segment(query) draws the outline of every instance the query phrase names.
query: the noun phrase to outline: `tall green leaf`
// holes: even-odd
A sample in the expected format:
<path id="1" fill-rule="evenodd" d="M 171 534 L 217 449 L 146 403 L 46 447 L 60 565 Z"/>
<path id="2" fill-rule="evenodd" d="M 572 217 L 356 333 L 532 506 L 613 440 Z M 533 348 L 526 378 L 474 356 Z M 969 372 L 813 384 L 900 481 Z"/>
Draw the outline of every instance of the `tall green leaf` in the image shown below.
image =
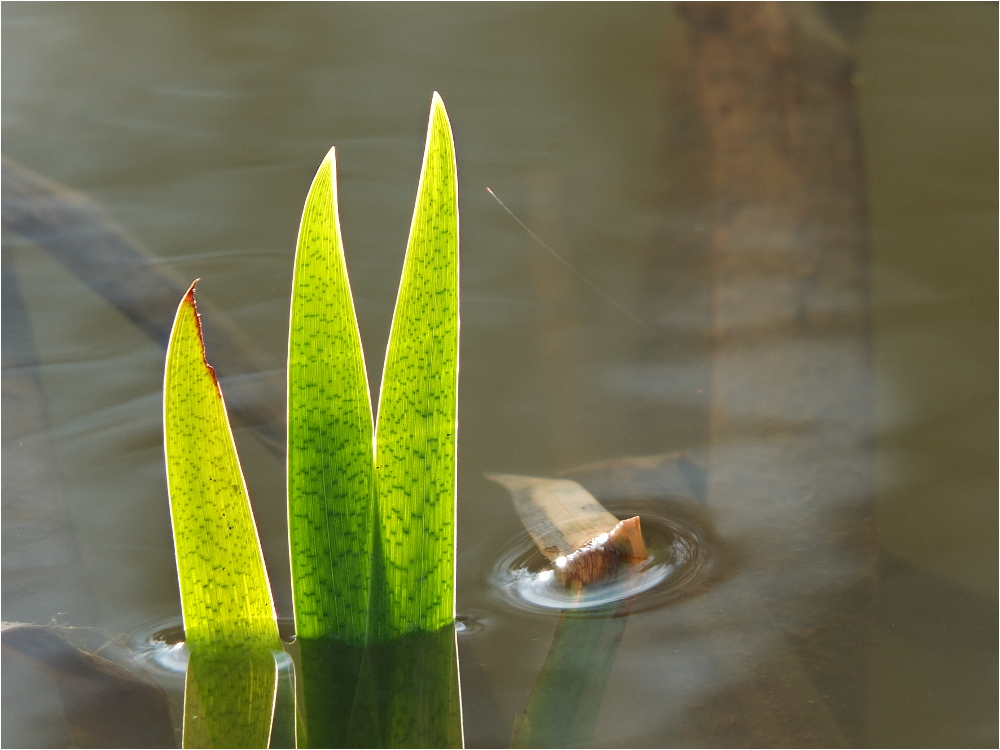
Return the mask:
<path id="1" fill-rule="evenodd" d="M 307 197 L 298 243 L 289 344 L 289 526 L 306 721 L 304 742 L 313 747 L 461 746 L 461 722 L 454 626 L 455 439 L 458 325 L 457 186 L 453 141 L 443 103 L 435 93 L 417 201 L 383 377 L 377 443 L 375 448 L 365 368 L 346 270 L 337 215 L 334 151 L 323 162 Z"/>
<path id="2" fill-rule="evenodd" d="M 332 148 L 317 171 L 307 198 L 300 227 L 293 282 L 288 359 L 288 485 L 289 532 L 297 638 L 310 639 L 332 637 L 349 645 L 363 645 L 366 636 L 371 563 L 374 486 L 372 414 L 364 361 L 342 246 L 337 205 L 335 152 Z"/>
<path id="3" fill-rule="evenodd" d="M 269 741 L 276 689 L 276 668 L 272 651 L 282 650 L 264 561 L 222 394 L 215 373 L 206 360 L 193 283 L 178 307 L 167 353 L 164 392 L 164 432 L 168 485 L 186 642 L 192 656 L 187 681 L 184 741 L 186 747 L 266 747 Z"/>
<path id="4" fill-rule="evenodd" d="M 288 496 L 289 534 L 296 629 L 301 653 L 306 745 L 316 747 L 352 747 L 348 729 L 367 635 L 373 530 L 374 496 L 373 421 L 364 360 L 345 262 L 338 217 L 335 150 L 331 149 L 319 168 L 306 199 L 299 232 L 292 291 L 288 361 Z"/>
<path id="5" fill-rule="evenodd" d="M 276 617 L 259 540 L 222 394 L 213 368 L 206 362 L 200 322 L 192 285 L 179 305 L 168 348 L 164 390 L 164 426 L 167 475 L 186 641 L 189 647 L 223 644 L 259 645 L 281 651 Z"/>
<path id="6" fill-rule="evenodd" d="M 374 627 L 376 639 L 393 639 L 412 631 L 434 632 L 454 621 L 454 527 L 456 480 L 456 434 L 459 312 L 458 303 L 458 190 L 454 144 L 449 120 L 440 96 L 434 92 L 417 197 L 383 373 L 376 430 L 376 478 L 379 524 L 378 528 L 386 610 Z"/>

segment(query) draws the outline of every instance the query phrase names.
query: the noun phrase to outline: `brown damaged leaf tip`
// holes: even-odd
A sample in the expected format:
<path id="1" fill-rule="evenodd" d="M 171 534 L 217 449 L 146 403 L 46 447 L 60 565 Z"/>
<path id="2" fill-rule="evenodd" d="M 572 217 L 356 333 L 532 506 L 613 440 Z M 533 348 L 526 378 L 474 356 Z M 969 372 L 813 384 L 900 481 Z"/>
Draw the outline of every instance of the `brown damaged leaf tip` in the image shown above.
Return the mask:
<path id="1" fill-rule="evenodd" d="M 199 278 L 193 281 L 182 299 L 181 306 L 189 306 L 192 310 L 203 362 L 216 385 L 221 391 L 221 387 L 215 369 L 208 361 L 201 316 L 197 303 L 195 295 L 196 288 L 201 279 Z"/>

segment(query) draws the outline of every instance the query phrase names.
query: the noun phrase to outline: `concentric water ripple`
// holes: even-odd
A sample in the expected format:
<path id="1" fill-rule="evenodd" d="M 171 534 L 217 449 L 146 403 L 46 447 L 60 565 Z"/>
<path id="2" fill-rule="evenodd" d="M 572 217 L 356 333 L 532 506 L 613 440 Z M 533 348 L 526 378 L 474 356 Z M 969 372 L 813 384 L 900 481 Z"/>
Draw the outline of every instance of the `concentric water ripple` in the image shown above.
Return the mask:
<path id="1" fill-rule="evenodd" d="M 131 637 L 131 649 L 133 657 L 153 673 L 165 678 L 178 675 L 183 676 L 187 668 L 189 653 L 184 640 L 184 631 L 181 617 L 176 617 L 152 622 L 135 630 Z M 279 632 L 283 641 L 288 644 L 294 640 L 294 626 L 292 620 L 284 618 L 278 618 Z"/>
<path id="2" fill-rule="evenodd" d="M 139 628 L 132 634 L 131 647 L 134 658 L 151 671 L 162 676 L 179 675 L 183 676 L 186 670 L 188 661 L 188 651 L 184 642 L 184 632 L 180 616 L 165 621 L 161 620 Z"/>
<path id="3" fill-rule="evenodd" d="M 187 669 L 189 654 L 184 638 L 184 632 L 181 616 L 165 619 L 160 619 L 137 628 L 130 637 L 130 650 L 133 657 L 151 672 L 169 681 L 178 676 L 183 677 Z M 487 629 L 489 618 L 487 614 L 478 610 L 458 614 L 455 623 L 455 630 L 459 637 L 478 636 Z M 281 638 L 287 644 L 294 643 L 294 623 L 291 619 L 279 618 L 278 622 Z"/>
<path id="4" fill-rule="evenodd" d="M 531 611 L 550 611 L 556 609 L 570 609 L 597 614 L 631 601 L 631 611 L 635 612 L 658 608 L 694 593 L 707 581 L 715 566 L 716 556 L 715 546 L 705 529 L 691 520 L 644 509 L 634 513 L 627 507 L 608 506 L 620 519 L 639 514 L 649 557 L 612 582 L 588 586 L 582 594 L 568 593 L 556 576 L 550 562 L 543 557 L 527 532 L 518 535 L 505 549 L 491 571 L 490 582 L 509 603 L 520 609 Z"/>

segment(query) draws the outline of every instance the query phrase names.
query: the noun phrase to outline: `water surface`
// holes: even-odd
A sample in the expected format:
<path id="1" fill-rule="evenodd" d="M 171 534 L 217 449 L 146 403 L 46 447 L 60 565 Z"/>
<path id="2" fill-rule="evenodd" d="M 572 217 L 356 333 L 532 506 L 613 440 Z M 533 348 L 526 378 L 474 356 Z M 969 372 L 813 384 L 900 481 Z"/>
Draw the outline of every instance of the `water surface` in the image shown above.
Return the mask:
<path id="1" fill-rule="evenodd" d="M 3 9 L 3 153 L 26 168 L 87 195 L 169 268 L 188 279 L 203 278 L 198 292 L 250 336 L 272 374 L 282 372 L 295 233 L 308 182 L 329 145 L 337 145 L 345 245 L 370 372 L 379 374 L 414 198 L 430 92 L 441 91 L 455 128 L 462 193 L 462 366 L 459 456 L 458 608 L 471 625 L 459 636 L 468 745 L 506 746 L 548 650 L 558 613 L 514 604 L 490 577 L 524 530 L 503 490 L 482 477 L 491 471 L 547 476 L 608 459 L 682 452 L 704 466 L 710 461 L 712 390 L 711 283 L 704 260 L 680 243 L 709 231 L 696 171 L 669 158 L 679 113 L 666 96 L 676 21 L 672 4 L 7 3 Z M 820 576 L 791 565 L 762 597 L 754 556 L 760 540 L 789 535 L 767 512 L 714 505 L 710 495 L 646 492 L 651 513 L 681 502 L 710 517 L 730 549 L 727 572 L 693 594 L 631 615 L 597 721 L 596 746 L 714 745 L 732 742 L 697 705 L 746 710 L 756 674 L 783 675 L 785 693 L 814 679 L 807 670 L 774 667 L 796 659 L 770 606 L 807 590 L 817 601 L 860 576 L 878 577 L 878 594 L 847 614 L 859 633 L 856 705 L 829 707 L 845 744 L 876 746 L 995 746 L 996 634 L 993 312 L 996 233 L 996 7 L 985 4 L 869 4 L 863 13 L 829 3 L 823 12 L 857 53 L 856 86 L 872 283 L 874 443 L 860 458 L 873 463 L 868 571 L 847 553 Z M 4 439 L 52 458 L 29 512 L 5 507 L 4 620 L 93 626 L 131 637 L 179 615 L 161 444 L 162 349 L 35 244 L 4 231 L 4 366 L 38 379 L 47 424 L 4 424 Z M 285 534 L 283 462 L 244 426 L 236 432 L 280 614 L 291 614 Z M 39 697 L 21 722 L 4 722 L 4 745 L 45 746 L 43 726 L 55 709 Z M 487 184 L 537 234 L 607 296 L 598 293 L 536 243 L 486 192 Z M 9 334 L 20 294 L 31 338 Z M 4 461 L 4 489 L 16 490 L 24 466 Z M 758 710 L 764 733 L 789 718 Z M 686 203 L 670 197 L 679 179 L 691 184 Z"/>

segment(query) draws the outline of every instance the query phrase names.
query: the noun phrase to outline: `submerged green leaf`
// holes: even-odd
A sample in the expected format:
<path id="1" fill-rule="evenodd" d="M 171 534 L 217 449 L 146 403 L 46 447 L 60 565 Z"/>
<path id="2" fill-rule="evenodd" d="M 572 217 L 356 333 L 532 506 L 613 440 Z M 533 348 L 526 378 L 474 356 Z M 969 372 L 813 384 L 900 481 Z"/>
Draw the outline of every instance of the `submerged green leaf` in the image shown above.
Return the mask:
<path id="1" fill-rule="evenodd" d="M 631 605 L 630 599 L 616 611 L 603 613 L 599 616 L 579 616 L 566 612 L 561 616 L 548 654 L 524 711 L 515 718 L 511 748 L 578 748 L 591 746 L 603 695 L 617 655 L 618 647 L 628 621 Z"/>
<path id="2" fill-rule="evenodd" d="M 277 668 L 273 652 L 262 647 L 214 646 L 194 648 L 190 656 L 186 674 L 183 737 L 183 748 L 269 748 L 272 732 L 277 682 Z"/>
<path id="3" fill-rule="evenodd" d="M 390 641 L 370 645 L 368 649 L 351 723 L 352 735 L 358 740 L 357 747 L 394 748 L 427 747 L 463 747 L 462 722 L 455 623 L 433 632 L 415 631 Z"/>
<path id="4" fill-rule="evenodd" d="M 418 746 L 464 748 L 455 624 L 451 623 L 433 632 L 415 631 L 379 648 L 386 649 L 381 655 L 383 663 L 392 664 L 385 683 L 385 747 L 402 748 Z"/>
<path id="5" fill-rule="evenodd" d="M 288 369 L 288 492 L 289 532 L 297 638 L 333 637 L 349 645 L 363 645 L 366 636 L 371 563 L 374 490 L 373 421 L 364 361 L 342 246 L 337 205 L 335 153 L 332 148 L 317 171 L 307 198 L 300 227 L 292 293 Z"/>
<path id="6" fill-rule="evenodd" d="M 167 354 L 164 393 L 164 427 L 167 476 L 186 642 L 189 647 L 224 644 L 262 647 L 281 650 L 274 608 L 259 540 L 222 394 L 214 370 L 207 364 L 192 284 L 178 308 Z"/>
<path id="7" fill-rule="evenodd" d="M 454 621 L 454 527 L 456 480 L 456 433 L 458 353 L 458 201 L 455 150 L 449 121 L 440 95 L 434 94 L 417 197 L 385 362 L 376 430 L 376 477 L 380 546 L 386 611 L 374 628 L 376 639 L 395 638 L 412 631 L 434 632 Z"/>

